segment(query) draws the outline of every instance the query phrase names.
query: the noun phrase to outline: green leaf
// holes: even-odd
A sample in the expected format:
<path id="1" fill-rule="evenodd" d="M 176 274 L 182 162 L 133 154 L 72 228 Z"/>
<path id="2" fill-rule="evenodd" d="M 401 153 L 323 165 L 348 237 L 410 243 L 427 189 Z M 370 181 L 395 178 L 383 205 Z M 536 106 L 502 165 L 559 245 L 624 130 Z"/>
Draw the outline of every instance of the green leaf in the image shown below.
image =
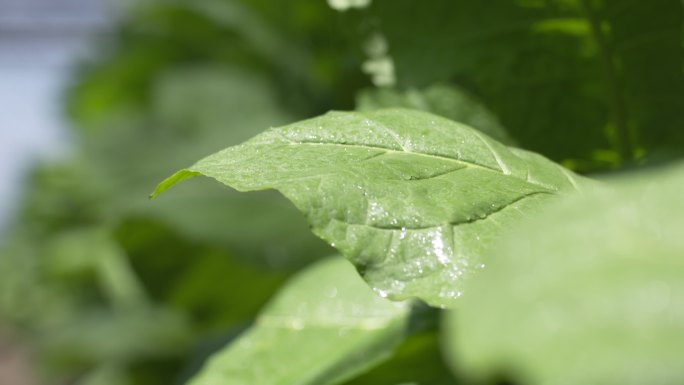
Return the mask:
<path id="1" fill-rule="evenodd" d="M 191 385 L 272 384 L 313 384 L 318 385 L 336 383 L 359 373 L 386 358 L 405 336 L 410 306 L 408 302 L 392 302 L 377 296 L 358 277 L 349 263 L 341 258 L 331 258 L 318 263 L 293 278 L 265 308 L 252 327 L 220 353 L 216 354 L 199 374 L 191 381 Z"/>
<path id="2" fill-rule="evenodd" d="M 93 272 L 100 289 L 109 303 L 117 309 L 129 311 L 147 307 L 149 302 L 143 286 L 130 264 L 128 256 L 124 252 L 108 233 L 108 229 L 96 227 L 97 228 L 85 228 L 62 232 L 47 243 L 47 248 L 43 250 L 42 265 L 48 278 L 51 274 L 68 282 L 77 282 L 78 276 L 86 276 Z"/>
<path id="3" fill-rule="evenodd" d="M 160 184 L 153 195 L 158 194 L 177 182 L 200 174 L 208 176 L 240 191 L 277 189 L 305 213 L 314 233 L 341 251 L 380 295 L 400 299 L 416 296 L 434 305 L 449 306 L 461 295 L 461 278 L 480 268 L 482 254 L 501 231 L 558 193 L 579 188 L 583 180 L 563 168 L 536 154 L 506 147 L 471 128 L 428 113 L 398 109 L 390 109 L 364 113 L 336 112 L 262 133 L 244 144 L 223 150 L 174 175 Z"/>
<path id="4" fill-rule="evenodd" d="M 684 353 L 684 240 L 681 233 L 684 228 L 684 163 L 672 169 L 653 175 L 634 175 L 616 184 L 615 190 L 603 190 L 570 199 L 547 211 L 541 217 L 511 233 L 492 255 L 486 271 L 470 282 L 469 293 L 458 312 L 446 318 L 447 343 L 454 365 L 480 377 L 503 370 L 517 377 L 515 382 L 531 384 L 683 384 L 682 358 Z"/>
<path id="5" fill-rule="evenodd" d="M 367 10 L 388 41 L 389 51 L 395 64 L 398 84 L 403 87 L 420 87 L 437 82 L 456 81 L 475 94 L 498 116 L 503 124 L 524 148 L 540 152 L 558 160 L 571 159 L 584 160 L 578 166 L 588 169 L 606 168 L 606 161 L 619 164 L 621 154 L 627 162 L 639 151 L 655 152 L 667 149 L 680 155 L 684 146 L 684 131 L 675 128 L 684 125 L 684 88 L 682 36 L 682 20 L 684 13 L 681 2 L 670 0 L 621 0 L 506 1 L 494 2 L 471 0 L 460 1 L 444 0 L 375 0 Z M 599 151 L 614 158 L 602 160 L 596 155 Z"/>
<path id="6" fill-rule="evenodd" d="M 398 107 L 416 109 L 436 114 L 449 119 L 463 123 L 478 129 L 493 138 L 507 145 L 515 144 L 495 116 L 480 102 L 466 91 L 458 87 L 444 84 L 438 84 L 422 89 L 409 89 L 403 92 L 394 89 L 382 88 L 374 88 L 361 91 L 357 96 L 357 111 L 370 111 L 385 108 Z"/>

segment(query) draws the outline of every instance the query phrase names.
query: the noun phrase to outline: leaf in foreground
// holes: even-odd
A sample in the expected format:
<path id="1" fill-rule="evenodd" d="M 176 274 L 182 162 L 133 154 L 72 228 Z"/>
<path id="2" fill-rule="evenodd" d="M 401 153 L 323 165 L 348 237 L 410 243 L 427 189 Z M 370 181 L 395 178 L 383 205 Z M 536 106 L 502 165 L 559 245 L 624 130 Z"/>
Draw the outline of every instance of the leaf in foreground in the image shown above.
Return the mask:
<path id="1" fill-rule="evenodd" d="M 482 375 L 498 370 L 509 370 L 521 383 L 562 385 L 567 384 L 684 384 L 682 365 L 684 350 L 684 230 L 684 163 L 674 169 L 656 176 L 635 176 L 618 184 L 615 191 L 602 191 L 569 200 L 550 210 L 537 220 L 511 234 L 494 255 L 488 269 L 469 283 L 470 294 L 462 303 L 458 313 L 447 318 L 448 344 L 455 365 L 476 375 Z"/>
<path id="2" fill-rule="evenodd" d="M 320 262 L 296 276 L 275 298 L 258 317 L 254 326 L 225 349 L 213 357 L 208 364 L 191 383 L 192 385 L 235 384 L 309 384 L 316 385 L 336 383 L 359 373 L 389 356 L 394 348 L 404 339 L 411 304 L 404 302 L 393 302 L 376 296 L 354 271 L 353 267 L 342 258 L 333 258 Z"/>
<path id="3" fill-rule="evenodd" d="M 314 233 L 335 247 L 355 265 L 364 278 L 380 295 L 398 299 L 418 297 L 433 305 L 450 306 L 461 294 L 461 278 L 480 268 L 482 254 L 501 231 L 558 193 L 576 189 L 584 181 L 558 165 L 536 154 L 504 146 L 474 129 L 428 113 L 401 109 L 389 109 L 364 113 L 332 112 L 319 117 L 267 131 L 240 145 L 223 150 L 174 175 L 159 185 L 154 196 L 179 181 L 198 175 L 208 176 L 240 191 L 277 189 L 305 213 Z"/>

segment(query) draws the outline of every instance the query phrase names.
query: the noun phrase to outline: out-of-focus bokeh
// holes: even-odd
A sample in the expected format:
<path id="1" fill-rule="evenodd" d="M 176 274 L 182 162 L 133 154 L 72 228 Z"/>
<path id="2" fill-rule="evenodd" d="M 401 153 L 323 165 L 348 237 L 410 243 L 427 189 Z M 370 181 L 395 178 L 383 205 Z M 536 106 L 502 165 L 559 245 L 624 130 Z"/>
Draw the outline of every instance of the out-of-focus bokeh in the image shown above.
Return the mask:
<path id="1" fill-rule="evenodd" d="M 3 166 L 4 183 L 0 184 L 0 226 L 6 225 L 13 206 L 18 197 L 20 181 L 30 162 L 35 161 L 37 157 L 54 156 L 64 152 L 68 145 L 68 124 L 62 114 L 60 102 L 63 90 L 75 59 L 86 54 L 87 41 L 99 33 L 105 33 L 111 14 L 106 1 L 40 0 L 1 0 L 0 5 L 0 101 L 3 112 L 0 117 L 0 162 Z"/>
<path id="2" fill-rule="evenodd" d="M 324 2 L 295 1 L 283 4 L 260 1 L 202 1 L 142 2 L 3 0 L 0 4 L 1 155 L 5 173 L 1 194 L 0 299 L 1 379 L 26 384 L 165 384 L 185 382 L 207 355 L 241 331 L 287 276 L 309 262 L 329 255 L 333 250 L 311 234 L 304 219 L 285 200 L 272 192 L 242 196 L 203 180 L 152 202 L 147 197 L 159 180 L 203 156 L 249 137 L 270 126 L 280 125 L 334 108 L 353 108 L 353 91 L 369 84 L 352 41 L 354 34 L 337 34 L 340 15 Z"/>
<path id="3" fill-rule="evenodd" d="M 17 213 L 25 174 L 36 162 L 53 160 L 65 154 L 69 148 L 68 124 L 62 113 L 60 100 L 74 61 L 78 57 L 86 54 L 87 40 L 106 29 L 108 15 L 107 5 L 102 1 L 1 0 L 0 6 L 0 103 L 2 110 L 0 117 L 0 162 L 3 166 L 3 181 L 0 185 L 0 233 L 4 237 L 4 231 Z M 22 385 L 35 383 L 38 377 L 34 372 L 34 365 L 29 359 L 29 349 L 13 335 L 2 319 L 0 323 L 0 383 Z M 7 265 L 2 274 L 3 278 L 12 273 Z M 13 296 L 19 293 L 4 293 Z"/>
<path id="4" fill-rule="evenodd" d="M 331 111 L 399 106 L 426 110 L 473 125 L 505 142 L 536 151 L 581 173 L 607 172 L 675 159 L 684 154 L 682 51 L 682 3 L 675 0 L 584 1 L 378 0 L 0 0 L 0 247 L 0 384 L 157 385 L 184 384 L 208 356 L 249 326 L 258 310 L 294 271 L 334 251 L 311 234 L 304 218 L 276 192 L 240 194 L 201 178 L 179 185 L 150 203 L 148 195 L 160 180 L 203 157 L 267 129 Z M 398 357 L 353 383 L 361 385 L 397 375 L 395 367 L 422 374 L 421 364 L 443 373 L 435 330 L 400 347 Z"/>

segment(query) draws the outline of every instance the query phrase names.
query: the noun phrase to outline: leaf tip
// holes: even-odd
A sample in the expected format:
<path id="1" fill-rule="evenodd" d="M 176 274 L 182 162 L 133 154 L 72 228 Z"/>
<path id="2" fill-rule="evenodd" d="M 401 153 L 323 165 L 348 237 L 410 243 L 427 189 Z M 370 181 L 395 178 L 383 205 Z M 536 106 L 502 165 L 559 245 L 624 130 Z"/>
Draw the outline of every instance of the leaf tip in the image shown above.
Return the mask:
<path id="1" fill-rule="evenodd" d="M 154 191 L 149 195 L 149 199 L 153 199 L 166 190 L 183 180 L 191 178 L 200 174 L 199 172 L 193 171 L 187 169 L 183 169 L 175 173 L 158 184 Z"/>

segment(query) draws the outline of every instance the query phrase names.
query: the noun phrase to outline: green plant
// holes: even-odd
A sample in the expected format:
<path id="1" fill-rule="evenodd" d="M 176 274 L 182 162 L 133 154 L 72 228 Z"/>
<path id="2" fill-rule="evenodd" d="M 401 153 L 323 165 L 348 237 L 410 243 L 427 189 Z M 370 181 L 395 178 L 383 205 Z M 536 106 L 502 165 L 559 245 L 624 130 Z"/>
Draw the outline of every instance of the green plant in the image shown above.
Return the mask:
<path id="1" fill-rule="evenodd" d="M 34 170 L 17 220 L 0 247 L 0 320 L 33 349 L 36 371 L 49 382 L 85 385 L 250 384 L 450 384 L 483 383 L 549 384 L 580 383 L 680 384 L 682 347 L 682 177 L 684 89 L 682 35 L 683 6 L 677 0 L 504 0 L 423 0 L 324 1 L 209 0 L 144 1 L 131 8 L 95 58 L 77 69 L 66 107 L 80 141 L 72 157 Z M 237 193 L 203 177 L 181 184 L 150 202 L 145 197 L 166 175 L 230 145 L 161 183 L 158 192 L 180 180 L 201 173 L 239 190 L 279 190 Z"/>
<path id="2" fill-rule="evenodd" d="M 677 213 L 681 212 L 682 165 L 658 177 L 631 177 L 648 187 L 597 185 L 536 154 L 504 146 L 473 129 L 424 112 L 392 109 L 363 113 L 330 113 L 321 117 L 270 130 L 242 144 L 214 154 L 160 183 L 153 197 L 177 182 L 199 175 L 206 175 L 240 191 L 277 189 L 305 214 L 313 232 L 339 250 L 380 297 L 387 297 L 396 302 L 373 300 L 347 287 L 352 277 L 329 276 L 315 268 L 302 274 L 258 317 L 256 326 L 235 341 L 196 377 L 195 384 L 288 383 L 335 383 L 360 371 L 388 352 L 411 329 L 399 326 L 413 297 L 434 306 L 459 310 L 446 319 L 444 347 L 455 367 L 478 368 L 485 379 L 492 369 L 521 370 L 512 377 L 536 383 L 678 383 L 684 379 L 679 363 L 684 335 L 681 325 L 684 305 L 678 298 L 682 288 L 684 244 L 677 235 L 684 225 Z M 548 208 L 559 195 L 581 194 L 558 209 Z M 494 246 L 502 235 L 522 224 L 523 230 L 517 230 L 499 250 Z M 473 274 L 475 286 L 464 289 Z M 322 356 L 307 363 L 310 353 Z M 539 215 L 538 224 L 524 222 Z"/>

